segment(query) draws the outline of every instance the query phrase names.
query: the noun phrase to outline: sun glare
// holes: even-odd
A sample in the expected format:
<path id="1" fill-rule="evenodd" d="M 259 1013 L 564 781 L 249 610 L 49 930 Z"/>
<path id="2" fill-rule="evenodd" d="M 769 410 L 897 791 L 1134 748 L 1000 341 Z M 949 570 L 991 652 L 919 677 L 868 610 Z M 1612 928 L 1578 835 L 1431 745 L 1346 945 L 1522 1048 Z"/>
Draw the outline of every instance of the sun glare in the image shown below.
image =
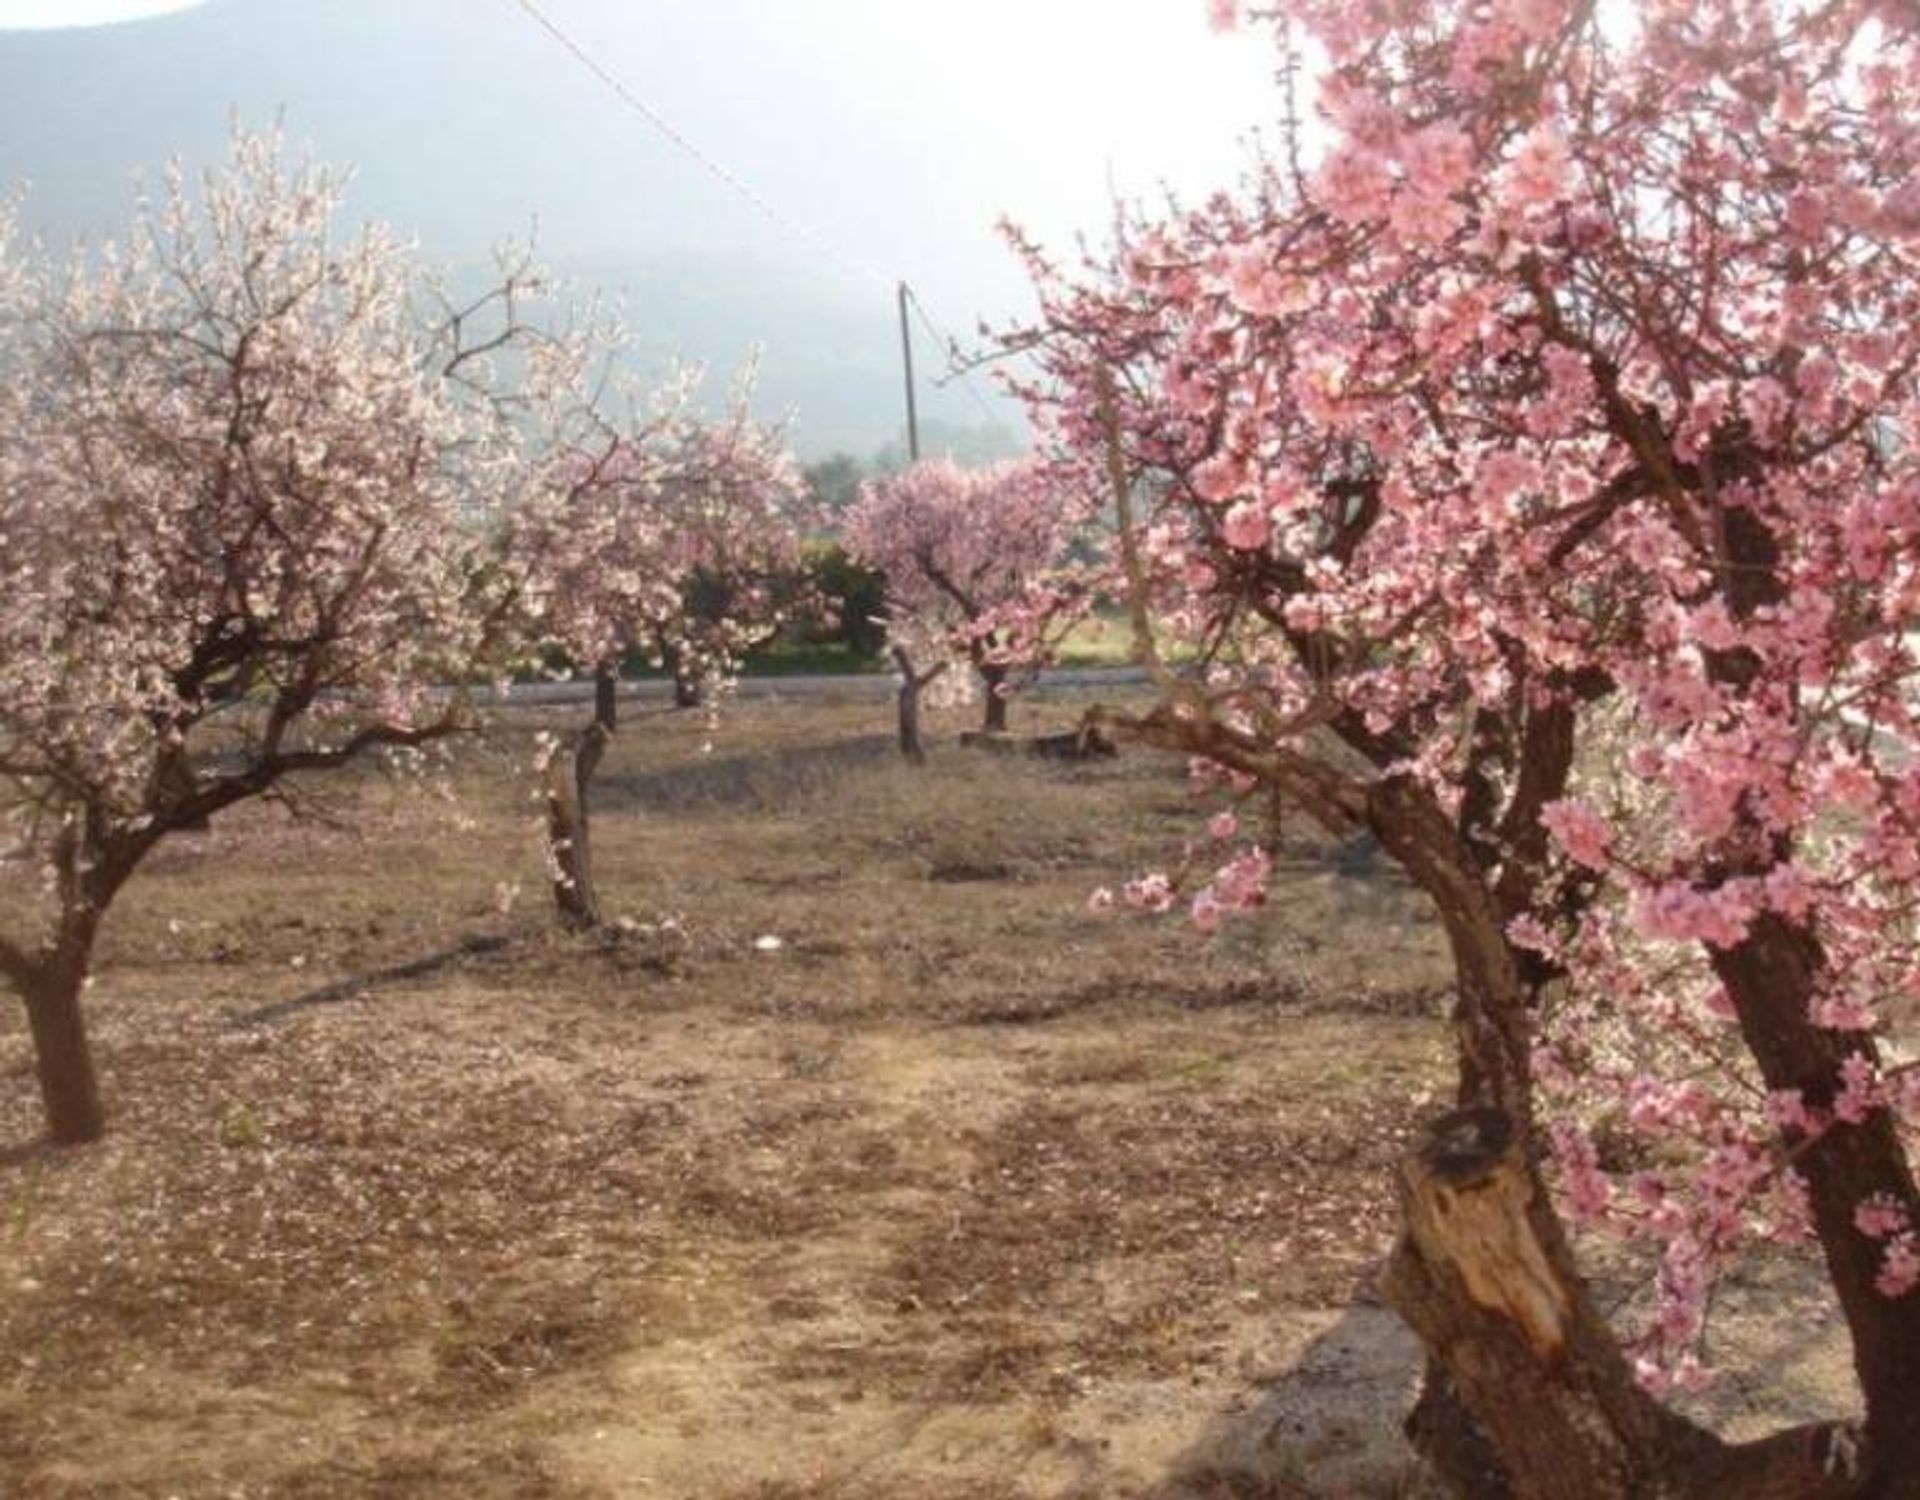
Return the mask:
<path id="1" fill-rule="evenodd" d="M 43 30 L 100 26 L 139 20 L 194 8 L 204 0 L 0 0 L 0 30 Z"/>

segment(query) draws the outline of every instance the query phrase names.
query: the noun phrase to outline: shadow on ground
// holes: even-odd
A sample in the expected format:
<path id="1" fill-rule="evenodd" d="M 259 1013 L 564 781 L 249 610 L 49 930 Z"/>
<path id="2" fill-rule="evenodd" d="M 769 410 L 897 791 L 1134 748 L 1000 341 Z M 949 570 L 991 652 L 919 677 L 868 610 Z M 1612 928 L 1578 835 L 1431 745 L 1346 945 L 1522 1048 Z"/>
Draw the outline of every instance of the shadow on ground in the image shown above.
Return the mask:
<path id="1" fill-rule="evenodd" d="M 1400 1423 L 1416 1392 L 1421 1364 L 1419 1343 L 1394 1314 L 1380 1307 L 1354 1305 L 1310 1337 L 1285 1367 L 1270 1374 L 1255 1373 L 1255 1385 L 1241 1409 L 1224 1416 L 1172 1464 L 1165 1480 L 1147 1492 L 1149 1500 L 1384 1500 L 1410 1500 L 1430 1494 L 1400 1432 Z"/>
<path id="2" fill-rule="evenodd" d="M 868 735 L 812 745 L 782 745 L 763 752 L 708 757 L 654 769 L 605 772 L 594 782 L 593 795 L 596 811 L 682 809 L 690 804 L 762 806 L 790 801 L 795 787 L 835 780 L 853 770 L 897 758 L 898 752 L 892 735 Z"/>

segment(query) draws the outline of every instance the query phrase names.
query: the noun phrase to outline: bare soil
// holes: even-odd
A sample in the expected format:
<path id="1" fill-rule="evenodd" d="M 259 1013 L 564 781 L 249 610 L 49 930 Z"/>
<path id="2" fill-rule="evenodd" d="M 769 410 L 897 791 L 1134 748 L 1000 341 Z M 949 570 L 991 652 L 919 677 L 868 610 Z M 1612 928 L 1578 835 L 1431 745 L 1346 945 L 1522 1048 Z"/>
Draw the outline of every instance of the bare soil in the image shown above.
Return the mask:
<path id="1" fill-rule="evenodd" d="M 328 787 L 300 816 L 263 804 L 161 851 L 112 915 L 90 1002 L 113 1133 L 84 1151 L 43 1151 L 22 1015 L 0 1011 L 0 1489 L 19 1496 L 711 1497 L 726 1500 L 1422 1495 L 1396 1429 L 1417 1377 L 1417 1351 L 1371 1291 L 1393 1228 L 1389 1171 L 1413 1124 L 1446 1090 L 1445 953 L 1417 898 L 1372 851 L 1287 825 L 1268 909 L 1204 942 L 1180 917 L 1089 916 L 1089 889 L 1172 859 L 1201 832 L 1181 765 L 1141 754 L 1075 767 L 942 748 L 917 772 L 892 755 L 881 706 L 818 700 L 739 705 L 722 719 L 649 711 L 621 732 L 596 789 L 601 898 L 623 921 L 607 941 L 562 938 L 548 918 L 530 775 L 532 716 L 456 756 L 451 801 L 371 772 Z M 1836 1355 L 1802 1273 L 1775 1267 L 1751 1291 L 1787 1333 L 1735 1335 L 1735 1369 L 1796 1359 L 1794 1383 L 1731 1381 L 1716 1414 L 1731 1427 L 1834 1406 Z M 1072 707 L 1024 707 L 1029 726 L 1063 727 Z"/>

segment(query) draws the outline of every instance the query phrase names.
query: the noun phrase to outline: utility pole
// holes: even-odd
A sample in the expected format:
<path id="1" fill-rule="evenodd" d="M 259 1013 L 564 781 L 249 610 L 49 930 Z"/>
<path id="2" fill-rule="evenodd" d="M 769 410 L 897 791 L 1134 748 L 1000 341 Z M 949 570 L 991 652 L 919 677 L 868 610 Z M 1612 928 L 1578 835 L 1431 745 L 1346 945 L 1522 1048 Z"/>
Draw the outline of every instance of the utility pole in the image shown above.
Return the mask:
<path id="1" fill-rule="evenodd" d="M 898 283 L 897 293 L 905 382 L 908 442 L 910 461 L 917 462 L 920 456 L 908 310 L 909 289 L 904 280 Z"/>

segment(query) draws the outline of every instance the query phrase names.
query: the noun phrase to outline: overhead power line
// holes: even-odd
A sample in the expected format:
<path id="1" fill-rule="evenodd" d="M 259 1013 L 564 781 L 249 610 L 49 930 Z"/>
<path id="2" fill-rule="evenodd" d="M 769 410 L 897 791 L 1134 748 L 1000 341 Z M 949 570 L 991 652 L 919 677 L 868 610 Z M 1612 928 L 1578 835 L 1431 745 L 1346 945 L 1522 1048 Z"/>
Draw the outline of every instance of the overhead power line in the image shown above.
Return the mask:
<path id="1" fill-rule="evenodd" d="M 943 384 L 956 377 L 991 425 L 998 424 L 1001 420 L 991 408 L 971 379 L 967 369 L 960 359 L 957 342 L 945 334 L 933 319 L 915 291 L 910 286 L 906 290 L 907 299 L 921 322 L 942 352 L 949 372 L 946 379 L 935 384 Z"/>
<path id="2" fill-rule="evenodd" d="M 912 289 L 865 260 L 850 253 L 806 223 L 787 214 L 745 180 L 703 150 L 662 113 L 642 98 L 548 15 L 535 0 L 514 0 L 515 4 L 555 42 L 636 114 L 703 170 L 769 220 L 793 236 L 809 243 L 848 270 L 899 291 L 942 352 L 948 375 L 934 384 L 943 385 L 957 378 L 991 425 L 1001 420 L 975 386 L 959 356 L 958 344 L 944 333 Z M 911 381 L 910 351 L 907 370 Z"/>
<path id="3" fill-rule="evenodd" d="M 785 213 L 747 182 L 703 150 L 659 111 L 639 96 L 531 0 L 513 0 L 551 38 L 666 139 L 709 174 L 773 222 L 822 251 L 848 269 L 891 287 L 895 279 L 858 257 L 849 254 L 811 226 Z"/>

